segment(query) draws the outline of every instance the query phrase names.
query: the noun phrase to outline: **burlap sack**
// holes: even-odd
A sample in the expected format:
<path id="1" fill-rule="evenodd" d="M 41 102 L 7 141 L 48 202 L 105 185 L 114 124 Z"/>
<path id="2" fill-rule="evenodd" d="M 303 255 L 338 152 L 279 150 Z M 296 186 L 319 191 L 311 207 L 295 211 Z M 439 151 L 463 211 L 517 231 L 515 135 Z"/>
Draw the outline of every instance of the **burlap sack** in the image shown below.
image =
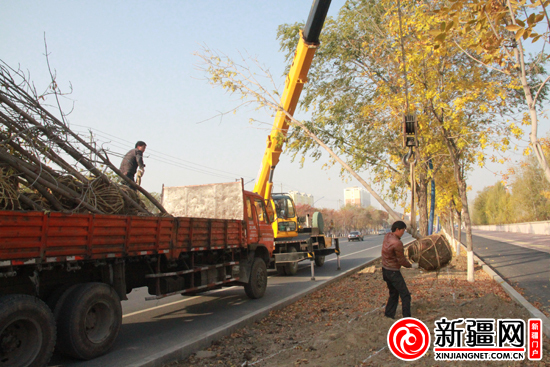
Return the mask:
<path id="1" fill-rule="evenodd" d="M 438 270 L 452 260 L 452 250 L 446 238 L 441 234 L 434 234 L 415 241 L 407 247 L 406 253 L 410 260 L 418 263 L 420 268 L 427 270 Z"/>

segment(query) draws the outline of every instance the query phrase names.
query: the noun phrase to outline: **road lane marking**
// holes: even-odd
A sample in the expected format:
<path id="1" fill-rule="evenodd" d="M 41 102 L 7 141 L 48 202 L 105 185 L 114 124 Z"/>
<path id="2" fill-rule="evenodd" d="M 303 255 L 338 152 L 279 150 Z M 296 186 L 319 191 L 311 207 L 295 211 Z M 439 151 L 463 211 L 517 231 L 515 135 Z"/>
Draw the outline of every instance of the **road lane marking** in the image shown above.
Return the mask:
<path id="1" fill-rule="evenodd" d="M 181 300 L 157 306 L 156 306 L 142 310 L 133 312 L 131 313 L 125 314 L 122 316 L 123 318 L 128 317 L 139 314 L 169 306 L 189 301 L 196 298 L 198 298 L 201 296 L 194 296 L 194 297 Z"/>
<path id="2" fill-rule="evenodd" d="M 501 242 L 505 242 L 513 244 L 525 245 L 530 246 L 545 246 L 543 245 L 536 245 L 534 244 L 521 241 L 506 239 L 483 234 L 473 234 L 475 235 L 486 238 L 500 241 Z"/>
<path id="3" fill-rule="evenodd" d="M 142 310 L 137 311 L 130 313 L 122 315 L 123 318 L 128 317 L 147 312 L 166 307 L 170 306 L 189 301 L 196 298 L 203 297 L 201 296 L 194 296 L 194 297 L 181 300 L 149 308 Z M 347 257 L 353 255 L 374 249 L 382 246 L 382 244 L 376 246 L 345 255 L 340 255 L 341 258 Z M 234 287 L 229 287 L 221 289 L 209 291 L 208 293 L 214 293 L 220 291 L 229 289 Z M 336 260 L 338 258 L 334 257 L 327 260 L 327 262 Z M 233 286 L 236 287 L 238 286 Z"/>
<path id="4" fill-rule="evenodd" d="M 360 253 L 374 249 L 378 247 L 380 247 L 383 245 L 379 245 L 366 249 L 362 250 L 352 253 L 344 255 L 340 255 L 340 258 L 342 258 L 346 257 Z M 333 261 L 338 259 L 334 257 L 334 258 L 329 259 L 326 261 Z"/>

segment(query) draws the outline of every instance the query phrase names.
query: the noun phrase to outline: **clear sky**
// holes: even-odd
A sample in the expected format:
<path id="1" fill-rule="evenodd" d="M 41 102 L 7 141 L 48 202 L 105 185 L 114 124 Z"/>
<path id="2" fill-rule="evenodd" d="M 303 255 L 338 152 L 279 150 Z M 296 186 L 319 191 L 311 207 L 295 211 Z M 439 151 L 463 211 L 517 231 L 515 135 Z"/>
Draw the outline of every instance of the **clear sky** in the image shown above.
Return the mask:
<path id="1" fill-rule="evenodd" d="M 244 1 L 240 0 L 76 1 L 0 0 L 0 59 L 12 66 L 28 70 L 38 89 L 42 90 L 47 86 L 49 79 L 44 51 L 44 36 L 47 41 L 50 63 L 57 73 L 57 82 L 63 90 L 73 89 L 67 109 L 74 103 L 74 110 L 68 118 L 72 129 L 88 136 L 91 128 L 95 138 L 114 152 L 122 154 L 132 148 L 137 140 L 144 140 L 148 145 L 145 155 L 146 171 L 142 185 L 149 191 L 160 192 L 162 185 L 172 186 L 227 182 L 242 177 L 251 191 L 258 172 L 272 121 L 268 113 L 245 110 L 219 118 L 209 119 L 236 106 L 237 98 L 209 85 L 197 67 L 199 60 L 193 53 L 206 46 L 236 59 L 241 51 L 255 57 L 269 68 L 281 91 L 284 84 L 285 61 L 276 38 L 277 27 L 283 23 L 305 22 L 309 12 L 312 0 Z M 360 185 L 356 180 L 342 181 L 339 166 L 324 171 L 321 164 L 308 159 L 303 169 L 284 154 L 275 172 L 275 191 L 295 190 L 314 195 L 317 207 L 337 208 L 343 200 L 343 188 Z M 477 170 L 469 181 L 475 192 L 498 180 L 488 170 Z M 332 0 L 329 16 L 335 16 L 345 0 Z M 268 124 L 249 124 L 250 116 Z M 119 164 L 121 158 L 113 157 L 113 161 Z"/>

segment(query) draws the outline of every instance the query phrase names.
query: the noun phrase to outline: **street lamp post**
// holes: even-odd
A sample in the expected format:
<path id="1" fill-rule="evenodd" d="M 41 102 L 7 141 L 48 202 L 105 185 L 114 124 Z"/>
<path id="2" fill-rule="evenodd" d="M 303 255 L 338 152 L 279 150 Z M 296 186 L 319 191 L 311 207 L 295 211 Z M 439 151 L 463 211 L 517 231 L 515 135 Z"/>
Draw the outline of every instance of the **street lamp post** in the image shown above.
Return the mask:
<path id="1" fill-rule="evenodd" d="M 324 198 L 324 196 L 314 201 L 313 206 L 314 207 L 315 207 L 315 203 L 319 201 Z"/>

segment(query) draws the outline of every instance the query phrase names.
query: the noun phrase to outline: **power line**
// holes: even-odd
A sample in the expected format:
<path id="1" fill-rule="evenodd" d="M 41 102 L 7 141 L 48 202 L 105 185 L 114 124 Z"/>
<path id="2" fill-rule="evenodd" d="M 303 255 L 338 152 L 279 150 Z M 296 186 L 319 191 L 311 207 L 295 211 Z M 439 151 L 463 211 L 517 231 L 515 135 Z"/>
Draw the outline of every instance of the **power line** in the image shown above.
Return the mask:
<path id="1" fill-rule="evenodd" d="M 247 179 L 255 179 L 255 177 L 246 175 L 242 175 L 205 166 L 202 164 L 196 163 L 158 151 L 154 149 L 147 148 L 147 160 L 151 160 L 172 166 L 178 168 L 187 170 L 220 178 L 226 178 L 232 180 L 239 176 Z M 135 143 L 103 131 L 83 125 L 75 124 L 70 125 L 75 126 L 87 129 L 88 130 L 72 130 L 82 136 L 89 137 L 91 130 L 99 146 L 107 145 L 105 152 L 109 155 L 119 158 L 123 158 L 126 153 L 129 146 L 133 146 Z M 273 184 L 281 184 L 294 191 L 303 191 L 281 181 L 276 180 Z M 251 182 L 250 180 L 247 184 Z"/>
<path id="2" fill-rule="evenodd" d="M 234 179 L 236 177 L 244 177 L 249 178 L 251 176 L 241 175 L 209 167 L 166 154 L 153 149 L 148 149 L 148 152 L 151 151 L 158 154 L 148 154 L 146 158 L 176 167 L 217 177 Z M 93 133 L 101 144 L 99 145 L 109 144 L 109 147 L 105 150 L 107 154 L 120 158 L 124 157 L 126 151 L 119 151 L 110 149 L 111 147 L 121 149 L 125 149 L 133 144 L 127 140 L 120 138 L 108 133 L 82 125 L 72 124 L 74 126 L 84 127 L 90 130 L 84 132 L 84 131 L 75 130 L 78 134 L 89 136 L 89 131 L 93 131 Z"/>

